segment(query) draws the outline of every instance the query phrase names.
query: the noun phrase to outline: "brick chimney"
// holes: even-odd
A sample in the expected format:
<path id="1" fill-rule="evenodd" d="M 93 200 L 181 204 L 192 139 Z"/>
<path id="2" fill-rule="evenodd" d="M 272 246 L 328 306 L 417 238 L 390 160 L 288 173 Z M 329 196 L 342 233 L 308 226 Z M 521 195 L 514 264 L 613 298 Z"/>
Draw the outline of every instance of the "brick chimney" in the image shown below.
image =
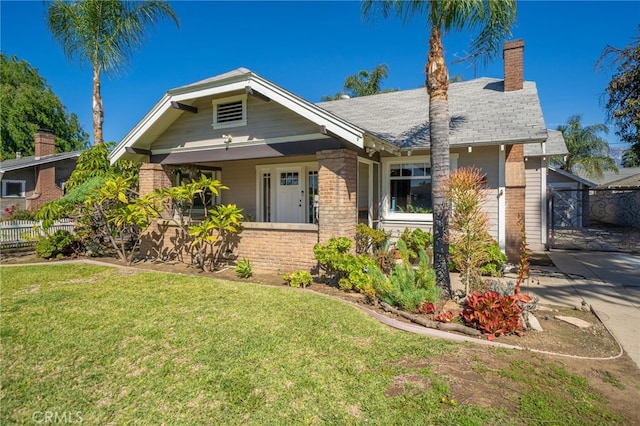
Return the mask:
<path id="1" fill-rule="evenodd" d="M 34 139 L 34 143 L 35 157 L 38 158 L 43 156 L 50 155 L 55 153 L 55 136 L 51 133 L 46 131 L 40 130 L 35 135 Z"/>
<path id="2" fill-rule="evenodd" d="M 524 39 L 517 39 L 505 42 L 503 50 L 504 76 L 504 91 L 506 92 L 519 90 L 523 89 L 523 63 Z"/>
<path id="3" fill-rule="evenodd" d="M 62 190 L 56 186 L 56 163 L 52 162 L 35 166 L 36 172 L 36 183 L 34 192 L 27 200 L 27 208 L 35 211 L 44 203 L 60 198 L 62 195 Z M 49 132 L 40 130 L 35 134 L 34 138 L 35 158 L 37 159 L 44 156 L 50 155 L 55 153 L 55 136 Z"/>

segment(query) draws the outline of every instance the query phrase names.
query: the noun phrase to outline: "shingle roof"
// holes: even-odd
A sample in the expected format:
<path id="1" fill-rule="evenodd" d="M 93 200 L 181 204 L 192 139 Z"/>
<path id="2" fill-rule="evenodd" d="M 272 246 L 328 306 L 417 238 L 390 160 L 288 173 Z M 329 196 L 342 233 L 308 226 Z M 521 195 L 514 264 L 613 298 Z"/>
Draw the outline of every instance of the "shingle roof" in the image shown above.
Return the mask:
<path id="1" fill-rule="evenodd" d="M 562 132 L 554 130 L 547 130 L 548 134 L 548 137 L 545 142 L 544 148 L 543 150 L 542 144 L 534 143 L 536 144 L 528 144 L 524 145 L 524 157 L 537 157 L 568 154 L 568 150 L 566 146 Z"/>
<path id="2" fill-rule="evenodd" d="M 627 186 L 633 186 L 633 182 L 640 179 L 640 167 L 633 168 L 619 168 L 617 172 L 605 170 L 602 177 L 588 177 L 588 179 L 592 181 L 600 187 L 608 187 L 614 184 L 617 186 L 621 184 Z M 574 173 L 579 176 L 586 177 L 583 171 L 578 166 L 577 169 Z"/>
<path id="3" fill-rule="evenodd" d="M 6 172 L 25 168 L 58 161 L 79 157 L 83 151 L 72 151 L 68 152 L 58 153 L 50 155 L 38 157 L 32 156 L 28 156 L 17 159 L 11 159 L 0 162 L 0 172 Z"/>
<path id="4" fill-rule="evenodd" d="M 488 78 L 481 78 L 464 82 L 454 83 L 449 86 L 449 110 L 451 118 L 450 145 L 485 145 L 509 142 L 541 142 L 547 139 L 547 130 L 545 126 L 535 83 L 525 81 L 523 90 L 508 92 L 503 92 L 503 80 Z M 415 89 L 320 103 L 316 105 L 364 129 L 370 133 L 401 148 L 416 147 L 429 147 L 428 96 L 425 88 Z"/>

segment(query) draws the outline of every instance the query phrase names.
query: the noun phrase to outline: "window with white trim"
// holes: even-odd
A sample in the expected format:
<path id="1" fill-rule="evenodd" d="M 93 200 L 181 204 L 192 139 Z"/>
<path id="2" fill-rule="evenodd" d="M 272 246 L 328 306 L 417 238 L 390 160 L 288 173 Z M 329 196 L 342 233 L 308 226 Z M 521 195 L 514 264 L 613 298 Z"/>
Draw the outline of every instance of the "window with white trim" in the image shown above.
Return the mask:
<path id="1" fill-rule="evenodd" d="M 389 176 L 390 184 L 389 190 L 390 198 L 390 212 L 413 213 L 432 213 L 431 186 L 431 168 L 430 163 L 422 162 L 411 162 L 409 163 L 403 163 L 391 164 Z"/>
<path id="2" fill-rule="evenodd" d="M 245 95 L 236 96 L 222 99 L 217 99 L 213 101 L 213 122 L 212 127 L 215 129 L 219 129 L 242 126 L 246 126 L 247 122 L 247 96 Z"/>
<path id="3" fill-rule="evenodd" d="M 401 158 L 383 159 L 383 171 L 382 206 L 385 219 L 412 220 L 432 220 L 433 205 L 431 196 L 432 188 L 430 156 L 414 156 L 410 158 Z M 457 167 L 457 154 L 450 154 L 450 169 L 454 171 Z"/>
<path id="4" fill-rule="evenodd" d="M 2 198 L 25 198 L 25 180 L 2 180 Z"/>

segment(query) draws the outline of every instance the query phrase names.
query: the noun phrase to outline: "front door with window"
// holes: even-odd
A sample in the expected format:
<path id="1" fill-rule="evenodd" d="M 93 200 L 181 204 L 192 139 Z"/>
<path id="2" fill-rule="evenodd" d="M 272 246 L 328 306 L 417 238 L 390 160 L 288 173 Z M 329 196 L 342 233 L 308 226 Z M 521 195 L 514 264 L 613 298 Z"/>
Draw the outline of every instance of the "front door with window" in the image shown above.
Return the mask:
<path id="1" fill-rule="evenodd" d="M 298 223 L 305 222 L 304 216 L 306 203 L 305 192 L 305 180 L 301 173 L 300 168 L 289 168 L 285 169 L 279 169 L 277 175 L 277 196 L 276 221 L 283 223 Z"/>

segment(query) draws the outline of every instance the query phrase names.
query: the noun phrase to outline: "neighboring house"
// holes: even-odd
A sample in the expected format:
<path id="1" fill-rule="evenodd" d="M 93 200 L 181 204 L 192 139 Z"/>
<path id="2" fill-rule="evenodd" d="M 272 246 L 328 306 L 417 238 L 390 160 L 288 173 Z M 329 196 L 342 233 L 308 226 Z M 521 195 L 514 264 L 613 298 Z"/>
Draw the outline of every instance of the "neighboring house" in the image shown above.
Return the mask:
<path id="1" fill-rule="evenodd" d="M 0 179 L 1 183 L 0 212 L 2 216 L 7 215 L 6 209 L 36 210 L 44 203 L 60 198 L 63 194 L 63 186 L 75 168 L 76 163 L 81 151 L 55 153 L 55 136 L 50 133 L 41 131 L 35 134 L 34 140 L 35 156 L 21 157 L 0 162 Z"/>
<path id="2" fill-rule="evenodd" d="M 230 190 L 224 191 L 218 201 L 237 204 L 252 221 L 245 223 L 235 255 L 248 258 L 257 266 L 286 271 L 314 266 L 312 245 L 339 236 L 354 237 L 357 221 L 398 233 L 406 227 L 432 230 L 428 108 L 428 96 L 424 88 L 314 104 L 242 67 L 227 73 L 168 91 L 111 152 L 111 162 L 125 158 L 145 161 L 140 172 L 140 194 L 172 185 L 198 170 L 220 179 Z M 561 134 L 546 130 L 535 83 L 522 81 L 523 41 L 517 40 L 504 44 L 505 80 L 486 78 L 451 84 L 449 91 L 451 167 L 476 166 L 485 173 L 489 196 L 485 207 L 491 223 L 491 233 L 512 259 L 517 260 L 520 241 L 519 215 L 525 217 L 528 245 L 533 249 L 543 249 L 546 236 L 546 170 L 548 155 L 567 153 Z M 143 255 L 165 255 L 178 230 L 162 220 L 142 244 Z"/>
<path id="3" fill-rule="evenodd" d="M 613 172 L 605 172 L 603 178 L 599 179 L 594 179 L 594 182 L 598 185 L 598 189 L 640 189 L 640 167 L 635 167 L 633 168 L 619 168 L 617 173 Z"/>

